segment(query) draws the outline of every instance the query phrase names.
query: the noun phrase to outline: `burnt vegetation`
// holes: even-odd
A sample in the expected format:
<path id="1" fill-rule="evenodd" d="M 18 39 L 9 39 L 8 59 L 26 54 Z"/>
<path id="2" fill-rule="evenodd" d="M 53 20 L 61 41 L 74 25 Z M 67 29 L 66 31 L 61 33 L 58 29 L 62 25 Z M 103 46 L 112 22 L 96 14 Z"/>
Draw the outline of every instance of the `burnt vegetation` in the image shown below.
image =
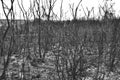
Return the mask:
<path id="1" fill-rule="evenodd" d="M 94 8 L 90 9 L 86 8 L 88 12 L 86 13 L 82 5 L 81 6 L 85 14 L 84 18 L 78 18 L 78 12 L 79 8 L 82 3 L 82 0 L 80 0 L 76 7 L 75 7 L 74 3 L 69 4 L 73 19 L 71 20 L 62 20 L 64 15 L 63 10 L 63 0 L 61 0 L 60 13 L 59 19 L 53 10 L 53 9 L 57 0 L 34 0 L 32 5 L 31 1 L 30 7 L 28 11 L 25 10 L 22 2 L 17 1 L 19 7 L 23 15 L 23 19 L 16 20 L 14 10 L 14 0 L 10 0 L 11 4 L 10 8 L 4 0 L 1 0 L 3 12 L 6 19 L 1 19 L 0 22 L 0 80 L 119 80 L 120 72 L 120 53 L 119 55 L 120 47 L 120 18 L 115 16 L 112 3 L 110 4 L 106 3 L 110 0 L 106 0 L 104 6 L 100 6 L 99 9 L 100 17 L 96 18 L 90 18 L 90 16 L 94 10 Z M 32 21 L 30 18 L 31 14 L 34 18 Z M 104 14 L 102 15 L 101 9 Z M 107 6 L 110 5 L 110 7 Z"/>

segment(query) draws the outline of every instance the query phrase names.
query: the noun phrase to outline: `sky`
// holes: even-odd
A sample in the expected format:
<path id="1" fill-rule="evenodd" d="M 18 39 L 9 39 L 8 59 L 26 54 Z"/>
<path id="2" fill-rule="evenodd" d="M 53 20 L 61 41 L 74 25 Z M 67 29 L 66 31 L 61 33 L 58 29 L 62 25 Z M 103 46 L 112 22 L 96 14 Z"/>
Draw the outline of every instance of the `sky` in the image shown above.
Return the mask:
<path id="1" fill-rule="evenodd" d="M 87 11 L 86 7 L 87 8 L 88 8 L 90 11 L 93 6 L 94 8 L 94 14 L 95 12 L 94 16 L 100 15 L 99 14 L 99 8 L 98 10 L 99 5 L 104 5 L 103 1 L 105 0 L 82 0 L 82 1 L 79 7 L 78 16 L 80 17 L 84 17 L 85 15 L 84 11 L 83 10 L 84 7 L 86 13 Z M 72 19 L 71 12 L 70 13 L 70 8 L 69 4 L 73 4 L 74 2 L 74 6 L 75 8 L 77 4 L 78 5 L 79 0 L 63 0 L 63 11 L 64 15 L 63 18 L 66 19 Z M 120 0 L 112 0 L 112 3 L 115 3 L 114 7 L 113 7 L 115 11 L 116 16 L 118 16 L 120 13 Z M 58 17 L 60 14 L 59 15 L 60 11 L 60 6 L 61 0 L 57 0 L 57 2 L 56 2 L 53 10 L 55 14 L 57 14 Z M 16 17 L 17 19 L 21 18 L 22 14 L 20 17 L 19 13 L 20 15 L 20 10 L 18 5 L 17 0 L 15 0 L 14 7 L 15 7 Z M 28 8 L 30 7 L 30 0 L 23 0 L 23 5 L 26 11 L 28 12 Z M 0 3 L 0 18 L 5 18 L 3 12 L 1 2 Z M 7 5 L 10 6 L 10 0 L 4 0 Z M 20 1 L 22 0 L 18 0 Z M 82 7 L 83 5 L 83 9 Z M 30 18 L 32 18 L 31 16 Z M 92 17 L 92 14 L 91 15 Z"/>

